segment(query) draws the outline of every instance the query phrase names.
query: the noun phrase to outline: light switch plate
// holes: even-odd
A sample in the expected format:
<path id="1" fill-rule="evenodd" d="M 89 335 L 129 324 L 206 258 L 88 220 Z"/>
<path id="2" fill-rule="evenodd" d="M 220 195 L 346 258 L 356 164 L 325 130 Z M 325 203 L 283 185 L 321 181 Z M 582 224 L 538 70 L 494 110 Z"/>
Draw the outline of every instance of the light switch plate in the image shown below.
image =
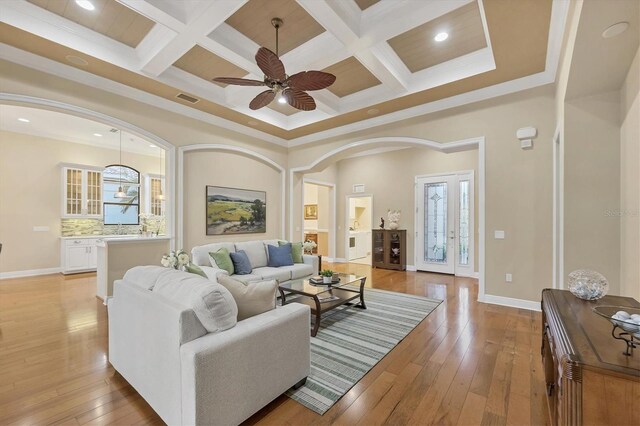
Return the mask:
<path id="1" fill-rule="evenodd" d="M 511 273 L 507 273 L 505 277 L 506 282 L 512 282 L 512 275 Z"/>
<path id="2" fill-rule="evenodd" d="M 501 230 L 495 230 L 494 233 L 494 238 L 497 239 L 504 239 L 505 237 L 505 231 Z"/>

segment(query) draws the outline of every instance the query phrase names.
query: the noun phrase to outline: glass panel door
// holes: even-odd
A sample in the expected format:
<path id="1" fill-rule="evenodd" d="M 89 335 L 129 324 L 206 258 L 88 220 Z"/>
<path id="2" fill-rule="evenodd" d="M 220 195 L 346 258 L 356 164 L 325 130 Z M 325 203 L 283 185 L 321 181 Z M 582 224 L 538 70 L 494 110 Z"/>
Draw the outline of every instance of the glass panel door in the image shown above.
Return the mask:
<path id="1" fill-rule="evenodd" d="M 66 190 L 65 195 L 65 215 L 82 215 L 82 170 L 78 169 L 66 168 L 65 171 Z"/>
<path id="2" fill-rule="evenodd" d="M 384 257 L 384 253 L 385 249 L 384 250 L 385 243 L 384 239 L 385 233 L 383 232 L 373 232 L 373 264 L 380 264 L 384 265 L 385 261 Z"/>
<path id="3" fill-rule="evenodd" d="M 86 175 L 87 179 L 87 215 L 102 216 L 102 185 L 101 172 L 88 170 Z"/>

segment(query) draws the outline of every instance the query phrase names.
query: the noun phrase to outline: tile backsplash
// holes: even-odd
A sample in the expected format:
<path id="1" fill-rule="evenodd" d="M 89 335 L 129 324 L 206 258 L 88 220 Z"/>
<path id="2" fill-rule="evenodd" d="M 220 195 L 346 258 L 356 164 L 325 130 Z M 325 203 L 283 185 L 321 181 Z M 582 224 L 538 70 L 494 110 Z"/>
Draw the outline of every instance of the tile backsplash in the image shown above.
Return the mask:
<path id="1" fill-rule="evenodd" d="M 118 233 L 118 225 L 104 225 L 103 221 L 99 219 L 61 219 L 61 236 L 65 237 L 69 236 L 92 235 L 114 235 Z M 136 234 L 140 233 L 141 225 L 122 225 L 121 234 Z"/>

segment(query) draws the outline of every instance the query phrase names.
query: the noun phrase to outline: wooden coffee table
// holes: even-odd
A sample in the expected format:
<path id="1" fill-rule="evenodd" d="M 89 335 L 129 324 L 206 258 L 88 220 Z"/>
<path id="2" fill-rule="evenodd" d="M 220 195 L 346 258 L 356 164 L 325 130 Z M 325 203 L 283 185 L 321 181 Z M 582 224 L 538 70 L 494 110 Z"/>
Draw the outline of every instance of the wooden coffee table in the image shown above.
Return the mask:
<path id="1" fill-rule="evenodd" d="M 313 329 L 311 331 L 311 336 L 316 336 L 321 320 L 322 314 L 335 308 L 342 305 L 347 305 L 356 307 L 362 309 L 366 309 L 364 298 L 364 289 L 366 277 L 342 273 L 338 274 L 340 279 L 339 283 L 330 285 L 312 284 L 308 279 L 298 280 L 293 280 L 278 286 L 281 296 L 283 306 L 287 303 L 286 296 L 293 294 L 302 296 L 293 300 L 297 303 L 307 304 L 315 316 L 315 321 Z M 346 285 L 359 283 L 359 290 L 344 288 Z M 322 302 L 323 297 L 332 297 L 333 300 Z M 359 297 L 359 303 L 355 305 L 351 302 Z"/>

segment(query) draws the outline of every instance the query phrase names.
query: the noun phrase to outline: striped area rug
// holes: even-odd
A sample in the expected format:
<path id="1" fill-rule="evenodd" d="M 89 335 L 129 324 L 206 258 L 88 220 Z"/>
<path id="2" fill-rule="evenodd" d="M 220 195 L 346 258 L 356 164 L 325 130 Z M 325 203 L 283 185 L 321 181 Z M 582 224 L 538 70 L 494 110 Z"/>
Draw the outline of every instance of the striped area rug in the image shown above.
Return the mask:
<path id="1" fill-rule="evenodd" d="M 366 288 L 365 295 L 366 310 L 342 306 L 325 314 L 316 337 L 311 337 L 311 372 L 304 386 L 297 390 L 287 391 L 288 396 L 312 410 L 322 415 L 350 389 L 374 366 L 402 340 L 443 301 L 399 293 Z"/>

